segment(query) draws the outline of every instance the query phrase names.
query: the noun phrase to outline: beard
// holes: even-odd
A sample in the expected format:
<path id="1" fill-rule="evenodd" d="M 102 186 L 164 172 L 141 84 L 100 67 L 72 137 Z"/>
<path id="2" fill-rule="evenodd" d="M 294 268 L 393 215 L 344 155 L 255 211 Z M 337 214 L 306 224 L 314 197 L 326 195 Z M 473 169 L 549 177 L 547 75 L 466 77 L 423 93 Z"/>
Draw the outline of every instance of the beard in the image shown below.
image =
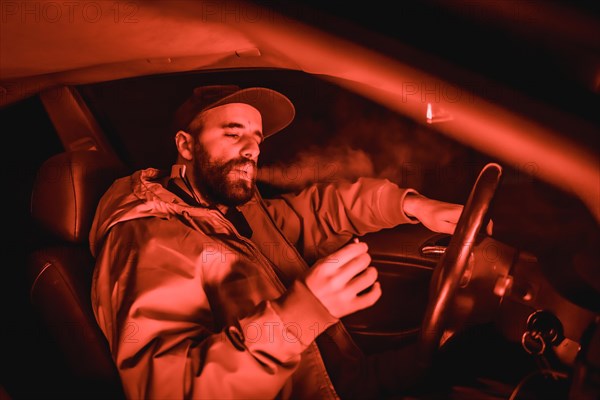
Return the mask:
<path id="1" fill-rule="evenodd" d="M 210 156 L 203 147 L 199 146 L 196 150 L 196 155 L 194 161 L 194 174 L 196 187 L 200 190 L 201 194 L 211 202 L 228 206 L 236 206 L 241 205 L 249 201 L 252 197 L 255 186 L 256 176 L 256 163 L 252 160 L 241 157 L 224 162 L 210 160 Z"/>

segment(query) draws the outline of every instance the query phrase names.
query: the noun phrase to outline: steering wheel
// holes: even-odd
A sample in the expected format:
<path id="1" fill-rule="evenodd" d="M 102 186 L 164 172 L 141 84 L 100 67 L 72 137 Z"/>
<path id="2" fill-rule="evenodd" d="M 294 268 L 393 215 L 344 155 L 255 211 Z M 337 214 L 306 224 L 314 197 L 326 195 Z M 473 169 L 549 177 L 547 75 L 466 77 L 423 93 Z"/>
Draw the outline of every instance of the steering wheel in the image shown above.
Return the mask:
<path id="1" fill-rule="evenodd" d="M 445 252 L 435 269 L 430 286 L 430 295 L 422 325 L 420 336 L 420 347 L 419 361 L 422 368 L 427 368 L 430 364 L 436 351 L 439 347 L 446 323 L 445 319 L 446 313 L 454 298 L 468 264 L 476 237 L 482 226 L 490 205 L 500 181 L 502 173 L 502 167 L 494 162 L 485 166 L 480 173 L 472 189 L 456 227 L 455 231 Z"/>

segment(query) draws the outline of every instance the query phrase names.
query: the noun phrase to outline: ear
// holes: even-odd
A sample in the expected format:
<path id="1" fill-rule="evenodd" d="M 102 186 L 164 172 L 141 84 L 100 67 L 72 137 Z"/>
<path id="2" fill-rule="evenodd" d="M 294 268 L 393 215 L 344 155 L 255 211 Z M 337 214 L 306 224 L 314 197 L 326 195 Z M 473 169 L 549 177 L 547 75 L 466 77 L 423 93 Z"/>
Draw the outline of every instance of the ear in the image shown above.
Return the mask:
<path id="1" fill-rule="evenodd" d="M 194 144 L 192 135 L 182 130 L 180 130 L 176 133 L 175 138 L 176 146 L 179 154 L 184 160 L 191 161 L 193 158 L 193 154 Z"/>

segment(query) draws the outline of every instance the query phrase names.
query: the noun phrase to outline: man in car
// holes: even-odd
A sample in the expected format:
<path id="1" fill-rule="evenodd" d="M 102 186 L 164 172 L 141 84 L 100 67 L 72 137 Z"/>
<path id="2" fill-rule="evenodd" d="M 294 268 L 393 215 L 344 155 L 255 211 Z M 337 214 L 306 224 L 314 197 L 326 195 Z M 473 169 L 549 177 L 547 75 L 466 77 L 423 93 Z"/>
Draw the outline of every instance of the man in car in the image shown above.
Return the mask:
<path id="1" fill-rule="evenodd" d="M 362 178 L 354 182 L 310 186 L 301 192 L 262 200 L 255 185 L 261 141 L 286 127 L 294 118 L 295 108 L 286 96 L 266 88 L 239 89 L 233 86 L 210 86 L 197 88 L 191 98 L 180 107 L 173 120 L 178 159 L 170 174 L 148 168 L 116 181 L 100 200 L 90 236 L 91 248 L 97 260 L 92 289 L 92 301 L 97 321 L 108 340 L 128 398 L 329 398 L 359 396 L 377 397 L 398 383 L 395 372 L 380 361 L 364 358 L 339 319 L 374 304 L 381 295 L 376 269 L 371 265 L 367 245 L 352 239 L 356 236 L 405 223 L 421 223 L 435 231 L 452 233 L 463 206 L 433 200 L 384 180 Z M 392 373 L 390 378 L 381 375 L 382 369 Z"/>

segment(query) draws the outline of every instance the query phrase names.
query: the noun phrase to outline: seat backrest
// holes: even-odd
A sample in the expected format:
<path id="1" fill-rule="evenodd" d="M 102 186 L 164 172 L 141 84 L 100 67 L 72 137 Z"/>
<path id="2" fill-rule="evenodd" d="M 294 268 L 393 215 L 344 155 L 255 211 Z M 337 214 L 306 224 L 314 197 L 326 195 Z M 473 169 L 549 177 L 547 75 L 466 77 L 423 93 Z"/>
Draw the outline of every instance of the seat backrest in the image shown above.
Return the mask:
<path id="1" fill-rule="evenodd" d="M 49 243 L 34 251 L 29 257 L 28 270 L 31 303 L 58 347 L 72 376 L 64 377 L 72 382 L 68 384 L 82 390 L 81 396 L 103 398 L 123 398 L 120 381 L 106 339 L 97 324 L 91 307 L 90 294 L 94 262 L 89 250 L 88 237 L 94 214 L 100 198 L 114 180 L 127 174 L 125 166 L 113 157 L 99 151 L 78 151 L 58 154 L 49 159 L 41 166 L 34 183 L 31 201 L 31 215 L 41 228 L 48 233 Z"/>

